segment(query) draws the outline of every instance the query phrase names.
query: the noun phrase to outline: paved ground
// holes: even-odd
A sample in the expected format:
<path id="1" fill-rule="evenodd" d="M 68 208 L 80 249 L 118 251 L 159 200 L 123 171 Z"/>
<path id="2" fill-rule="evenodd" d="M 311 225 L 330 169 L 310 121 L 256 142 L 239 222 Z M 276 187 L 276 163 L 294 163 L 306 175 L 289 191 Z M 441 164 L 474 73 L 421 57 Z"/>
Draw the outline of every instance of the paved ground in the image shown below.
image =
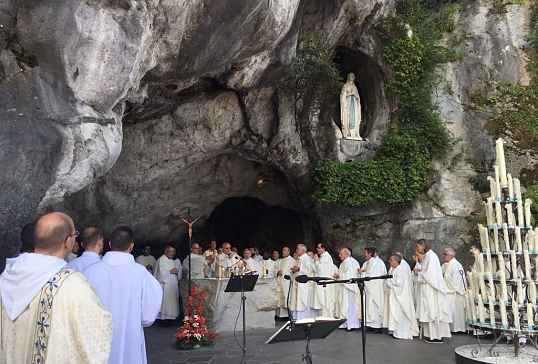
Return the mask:
<path id="1" fill-rule="evenodd" d="M 232 332 L 221 335 L 213 346 L 186 351 L 175 350 L 172 346 L 175 328 L 162 328 L 155 324 L 145 329 L 148 359 L 148 364 L 193 363 L 226 364 L 242 364 L 242 325 L 238 326 L 235 336 Z M 445 339 L 445 344 L 428 344 L 421 340 L 397 340 L 386 334 L 368 334 L 366 345 L 366 363 L 422 364 L 442 364 L 455 363 L 455 348 L 460 346 L 478 344 L 476 338 L 463 334 L 456 335 L 451 339 Z M 302 358 L 306 348 L 306 342 L 302 341 L 271 344 L 265 344 L 266 340 L 284 324 L 279 322 L 274 329 L 249 330 L 246 337 L 247 357 L 247 363 L 259 364 L 303 363 Z M 310 347 L 314 364 L 335 364 L 362 363 L 361 331 L 348 332 L 338 329 L 325 339 L 311 340 Z M 491 340 L 482 340 L 483 345 L 491 344 Z"/>

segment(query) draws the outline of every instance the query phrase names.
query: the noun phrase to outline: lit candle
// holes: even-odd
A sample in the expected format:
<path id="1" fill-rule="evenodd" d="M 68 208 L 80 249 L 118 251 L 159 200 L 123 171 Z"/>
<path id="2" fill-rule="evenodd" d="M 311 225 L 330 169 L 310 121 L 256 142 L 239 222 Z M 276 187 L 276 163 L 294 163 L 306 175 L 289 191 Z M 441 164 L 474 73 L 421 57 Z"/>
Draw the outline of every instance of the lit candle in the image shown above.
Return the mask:
<path id="1" fill-rule="evenodd" d="M 500 182 L 503 188 L 509 187 L 508 186 L 506 172 L 506 168 L 504 152 L 503 140 L 500 138 L 496 141 L 497 163 L 499 167 Z"/>
<path id="2" fill-rule="evenodd" d="M 508 184 L 509 201 L 513 201 L 514 199 L 514 186 L 511 174 L 507 174 Z"/>
<path id="3" fill-rule="evenodd" d="M 517 271 L 517 264 L 515 250 L 511 250 L 510 254 L 511 258 L 512 275 L 512 279 L 517 279 L 518 276 Z"/>
<path id="4" fill-rule="evenodd" d="M 521 306 L 524 303 L 525 297 L 523 293 L 522 284 L 521 278 L 518 278 L 517 281 L 517 304 Z M 515 302 L 511 303 L 514 304 L 514 303 Z"/>
<path id="5" fill-rule="evenodd" d="M 490 194 L 493 201 L 495 201 L 497 200 L 496 195 L 496 190 L 495 181 L 492 177 L 488 176 L 487 179 L 489 181 L 490 185 Z"/>
<path id="6" fill-rule="evenodd" d="M 500 201 L 496 200 L 495 203 L 496 221 L 497 225 L 500 226 L 502 225 L 502 217 L 501 206 Z"/>
<path id="7" fill-rule="evenodd" d="M 534 313 L 532 309 L 532 305 L 529 303 L 527 303 L 527 324 L 529 331 L 531 331 L 533 326 L 534 326 Z"/>
<path id="8" fill-rule="evenodd" d="M 518 226 L 515 227 L 516 243 L 517 249 L 519 254 L 521 254 L 523 250 L 522 245 L 521 232 L 521 228 Z"/>
<path id="9" fill-rule="evenodd" d="M 498 166 L 494 166 L 495 173 L 495 177 L 496 199 L 500 201 L 502 200 L 501 189 L 501 184 L 499 178 L 499 170 Z"/>
<path id="10" fill-rule="evenodd" d="M 485 314 L 484 303 L 483 303 L 481 294 L 478 294 L 477 296 L 478 302 L 478 306 L 479 320 L 480 326 L 484 326 L 485 324 Z"/>
<path id="11" fill-rule="evenodd" d="M 489 285 L 489 296 L 490 298 L 494 298 L 495 296 L 495 285 L 493 281 L 493 277 L 491 272 L 489 272 L 486 274 L 488 279 Z"/>
<path id="12" fill-rule="evenodd" d="M 527 280 L 527 281 L 531 279 L 531 271 L 530 260 L 530 256 L 528 250 L 524 250 L 524 254 L 525 270 L 525 280 Z"/>
<path id="13" fill-rule="evenodd" d="M 525 202 L 525 227 L 527 228 L 531 228 L 531 212 L 530 207 L 532 203 L 533 202 L 529 199 L 526 199 Z"/>
<path id="14" fill-rule="evenodd" d="M 490 327 L 495 328 L 495 318 L 494 301 L 493 297 L 489 297 L 489 313 L 490 323 Z"/>
<path id="15" fill-rule="evenodd" d="M 507 212 L 507 219 L 508 227 L 513 228 L 515 223 L 513 220 L 512 207 L 512 205 L 508 203 L 508 204 L 505 205 L 505 208 Z"/>
<path id="16" fill-rule="evenodd" d="M 506 251 L 508 253 L 509 253 L 511 248 L 510 245 L 508 230 L 508 227 L 506 223 L 504 223 L 503 225 L 502 223 L 503 235 L 503 239 L 505 243 Z"/>
<path id="17" fill-rule="evenodd" d="M 507 315 L 506 306 L 504 302 L 500 302 L 500 307 L 501 319 L 502 329 L 507 329 L 508 327 Z"/>
<path id="18" fill-rule="evenodd" d="M 501 252 L 499 243 L 498 232 L 498 228 L 496 224 L 493 228 L 494 240 L 494 253 L 499 253 Z"/>
<path id="19" fill-rule="evenodd" d="M 514 318 L 514 327 L 517 331 L 518 330 L 520 329 L 519 312 L 519 308 L 517 304 L 512 304 L 512 310 Z"/>
<path id="20" fill-rule="evenodd" d="M 534 304 L 532 305 L 536 304 L 537 292 L 535 282 L 536 281 L 533 280 L 529 281 L 529 295 L 530 303 Z"/>

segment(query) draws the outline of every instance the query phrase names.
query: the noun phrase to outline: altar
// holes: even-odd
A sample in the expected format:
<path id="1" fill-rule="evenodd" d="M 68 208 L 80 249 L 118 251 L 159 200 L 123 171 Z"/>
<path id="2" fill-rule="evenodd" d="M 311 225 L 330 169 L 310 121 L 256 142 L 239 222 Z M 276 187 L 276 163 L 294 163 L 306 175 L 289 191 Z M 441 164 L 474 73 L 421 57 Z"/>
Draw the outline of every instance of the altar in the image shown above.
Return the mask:
<path id="1" fill-rule="evenodd" d="M 228 293 L 224 292 L 229 280 L 227 279 L 191 279 L 191 290 L 194 285 L 198 286 L 200 290 L 205 292 L 204 303 L 203 301 L 204 310 L 202 314 L 206 319 L 206 325 L 217 332 L 222 332 L 233 331 L 237 321 L 237 330 L 242 331 L 242 314 L 238 316 L 241 305 L 241 293 Z M 278 302 L 278 284 L 276 278 L 263 278 L 259 277 L 253 292 L 245 292 L 246 299 L 245 304 L 246 320 L 245 325 L 246 329 L 269 328 L 275 328 L 275 312 Z M 185 306 L 189 296 L 188 287 L 188 280 L 184 279 L 179 281 L 180 287 L 180 291 Z"/>

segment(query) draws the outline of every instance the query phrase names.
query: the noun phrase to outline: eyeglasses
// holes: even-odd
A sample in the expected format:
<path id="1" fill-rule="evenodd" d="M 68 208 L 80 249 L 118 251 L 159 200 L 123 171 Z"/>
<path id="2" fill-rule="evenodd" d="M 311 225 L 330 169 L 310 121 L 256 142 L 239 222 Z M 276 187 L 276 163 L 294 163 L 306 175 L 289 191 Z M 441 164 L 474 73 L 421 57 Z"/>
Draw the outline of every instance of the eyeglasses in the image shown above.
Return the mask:
<path id="1" fill-rule="evenodd" d="M 74 231 L 76 232 L 68 236 L 71 237 L 72 237 L 72 236 L 76 238 L 77 237 L 80 235 L 79 231 Z"/>

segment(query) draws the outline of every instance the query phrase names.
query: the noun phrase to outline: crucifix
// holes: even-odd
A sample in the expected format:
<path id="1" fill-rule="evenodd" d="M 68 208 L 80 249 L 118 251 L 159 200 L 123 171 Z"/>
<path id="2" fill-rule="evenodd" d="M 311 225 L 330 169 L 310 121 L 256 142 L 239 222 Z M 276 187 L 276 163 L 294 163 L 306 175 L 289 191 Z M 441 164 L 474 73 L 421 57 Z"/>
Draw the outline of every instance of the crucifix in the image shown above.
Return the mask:
<path id="1" fill-rule="evenodd" d="M 188 256 L 188 263 L 189 267 L 188 272 L 188 294 L 190 294 L 191 290 L 191 254 L 192 234 L 193 230 L 192 227 L 193 225 L 200 217 L 195 218 L 197 219 L 191 220 L 190 213 L 190 207 L 188 207 L 187 215 L 187 219 L 186 219 L 181 216 L 180 217 L 188 226 L 189 245 Z"/>

